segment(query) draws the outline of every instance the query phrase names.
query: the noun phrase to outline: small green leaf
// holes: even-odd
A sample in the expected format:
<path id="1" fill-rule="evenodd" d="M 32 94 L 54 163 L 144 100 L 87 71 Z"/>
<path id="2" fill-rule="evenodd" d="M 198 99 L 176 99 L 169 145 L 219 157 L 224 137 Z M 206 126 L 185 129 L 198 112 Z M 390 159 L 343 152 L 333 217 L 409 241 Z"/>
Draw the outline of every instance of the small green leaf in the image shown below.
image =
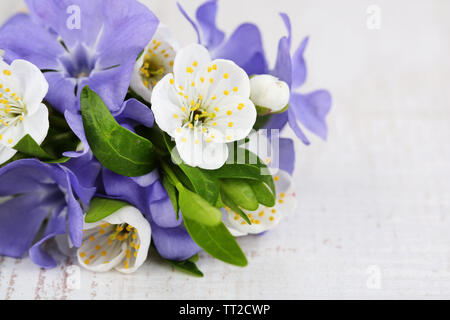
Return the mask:
<path id="1" fill-rule="evenodd" d="M 222 192 L 221 196 L 223 203 L 229 207 L 232 211 L 236 213 L 240 216 L 250 225 L 252 224 L 249 218 L 239 207 L 236 203 L 235 203 Z"/>
<path id="2" fill-rule="evenodd" d="M 179 209 L 177 197 L 177 192 L 175 187 L 171 182 L 170 184 L 170 180 L 167 176 L 163 176 L 162 182 L 165 189 L 173 206 L 175 212 L 177 216 L 177 221 L 179 217 Z"/>
<path id="3" fill-rule="evenodd" d="M 91 200 L 90 206 L 85 217 L 85 222 L 89 223 L 93 223 L 99 221 L 103 219 L 129 204 L 125 202 L 117 200 L 104 198 L 95 198 Z"/>
<path id="4" fill-rule="evenodd" d="M 121 175 L 128 176 L 139 176 L 144 175 L 150 172 L 155 168 L 156 154 L 154 147 L 150 141 L 124 128 L 118 124 L 100 97 L 87 86 L 83 88 L 81 95 L 81 109 L 84 128 L 89 145 L 97 159 L 106 167 L 112 171 Z"/>
<path id="5" fill-rule="evenodd" d="M 172 265 L 176 268 L 182 271 L 197 277 L 204 277 L 203 273 L 199 270 L 195 263 L 189 259 L 184 261 L 174 261 L 165 259 L 168 263 Z"/>
<path id="6" fill-rule="evenodd" d="M 183 218 L 188 218 L 199 223 L 210 226 L 214 226 L 218 224 L 222 221 L 222 213 L 220 210 L 213 206 L 199 195 L 185 188 L 179 189 L 179 205 L 183 214 Z"/>
<path id="7" fill-rule="evenodd" d="M 235 239 L 230 233 L 226 227 L 222 222 L 215 226 L 208 226 L 191 219 L 188 217 L 183 217 L 186 228 L 194 241 L 203 249 L 212 256 L 220 260 L 230 264 L 243 267 L 249 263 Z"/>
<path id="8" fill-rule="evenodd" d="M 65 163 L 71 159 L 70 157 L 61 157 L 61 158 L 54 160 L 44 161 L 47 163 L 53 164 L 60 163 L 58 164 Z"/>
<path id="9" fill-rule="evenodd" d="M 214 205 L 216 204 L 219 196 L 220 190 L 219 185 L 219 181 L 216 177 L 212 175 L 210 170 L 206 170 L 196 167 L 192 167 L 182 163 L 177 155 L 173 151 L 174 144 L 173 143 L 168 135 L 165 135 L 165 139 L 166 145 L 172 155 L 178 163 L 178 166 L 188 178 L 191 183 L 193 187 L 195 192 L 197 193 L 211 204 Z"/>
<path id="10" fill-rule="evenodd" d="M 189 179 L 193 186 L 195 191 L 211 204 L 215 205 L 218 199 L 219 194 L 220 190 L 219 185 L 219 180 L 212 176 L 207 171 L 196 167 L 192 167 L 184 164 L 180 164 L 179 167 L 186 175 Z"/>
<path id="11" fill-rule="evenodd" d="M 50 155 L 37 143 L 35 141 L 29 134 L 26 134 L 14 147 L 14 149 L 20 152 L 29 156 L 35 157 L 42 160 L 54 160 L 54 158 Z"/>
<path id="12" fill-rule="evenodd" d="M 254 211 L 258 209 L 259 204 L 256 196 L 251 186 L 243 179 L 221 179 L 221 189 L 226 196 L 235 203 L 239 206 L 245 209 L 250 211 Z"/>
<path id="13" fill-rule="evenodd" d="M 247 182 L 251 187 L 259 203 L 267 207 L 273 207 L 275 204 L 275 196 L 267 186 L 266 184 L 260 181 L 252 180 L 248 180 L 248 182 Z"/>
<path id="14" fill-rule="evenodd" d="M 200 255 L 196 254 L 195 255 L 188 259 L 188 261 L 195 263 L 199 260 L 199 256 Z"/>
<path id="15" fill-rule="evenodd" d="M 268 168 L 256 155 L 249 151 L 238 147 L 234 155 L 235 159 L 228 159 L 225 165 L 218 169 L 210 171 L 210 175 L 219 178 L 229 178 L 248 179 L 260 181 L 264 182 L 270 189 L 275 196 L 275 186 L 272 175 L 268 174 L 264 174 L 270 172 Z M 245 156 L 244 163 L 237 163 L 236 158 L 239 153 Z M 256 163 L 251 163 L 249 160 L 252 159 L 257 159 Z"/>

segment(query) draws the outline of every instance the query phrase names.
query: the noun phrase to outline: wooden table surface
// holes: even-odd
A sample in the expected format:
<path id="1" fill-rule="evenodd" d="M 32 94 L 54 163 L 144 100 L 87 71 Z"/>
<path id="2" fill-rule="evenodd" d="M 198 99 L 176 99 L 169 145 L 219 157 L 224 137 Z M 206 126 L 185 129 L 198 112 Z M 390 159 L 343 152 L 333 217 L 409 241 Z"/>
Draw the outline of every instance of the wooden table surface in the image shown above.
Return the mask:
<path id="1" fill-rule="evenodd" d="M 74 260 L 68 258 L 57 269 L 40 270 L 26 257 L 22 260 L 0 257 L 0 299 L 200 299 L 221 298 L 225 299 L 374 298 L 450 298 L 450 45 L 450 1 L 442 0 L 387 1 L 333 0 L 221 1 L 218 23 L 230 32 L 240 21 L 249 20 L 260 24 L 265 35 L 265 45 L 270 57 L 274 59 L 277 40 L 285 31 L 276 13 L 283 10 L 292 16 L 295 44 L 305 35 L 311 35 L 307 56 L 310 76 L 303 92 L 322 87 L 330 89 L 334 98 L 333 110 L 328 120 L 330 128 L 327 144 L 314 137 L 312 146 L 306 147 L 297 142 L 296 192 L 299 200 L 297 211 L 284 220 L 277 229 L 263 236 L 248 237 L 238 240 L 249 259 L 249 266 L 243 269 L 226 265 L 201 253 L 198 266 L 206 275 L 201 279 L 186 276 L 152 257 L 138 272 L 127 276 L 114 272 L 100 274 L 78 269 Z M 174 1 L 151 1 L 155 13 L 186 43 L 195 36 L 175 8 Z M 373 16 L 365 11 L 374 3 L 381 16 L 380 30 L 367 28 L 367 19 Z M 2 21 L 20 5 L 17 0 L 3 0 L 0 7 Z M 190 12 L 202 1 L 182 1 Z M 292 136 L 289 128 L 285 134 Z"/>

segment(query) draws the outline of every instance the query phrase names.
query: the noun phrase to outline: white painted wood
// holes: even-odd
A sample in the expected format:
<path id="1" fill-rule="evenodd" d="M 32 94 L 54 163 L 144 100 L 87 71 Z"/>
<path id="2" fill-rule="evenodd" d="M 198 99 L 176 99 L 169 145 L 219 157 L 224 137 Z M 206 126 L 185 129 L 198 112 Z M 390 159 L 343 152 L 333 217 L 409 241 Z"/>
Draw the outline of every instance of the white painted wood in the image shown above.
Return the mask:
<path id="1" fill-rule="evenodd" d="M 278 37 L 286 32 L 276 12 L 287 11 L 293 19 L 295 44 L 306 34 L 312 37 L 307 53 L 309 76 L 305 91 L 325 87 L 333 91 L 334 107 L 329 119 L 330 135 L 327 144 L 315 139 L 309 148 L 297 143 L 297 168 L 295 174 L 299 204 L 297 212 L 286 219 L 276 230 L 261 237 L 256 236 L 238 240 L 251 262 L 247 268 L 241 269 L 223 264 L 202 254 L 198 265 L 205 273 L 205 278 L 199 279 L 180 274 L 155 259 L 148 261 L 136 274 L 125 276 L 115 272 L 96 274 L 81 270 L 81 289 L 70 289 L 67 267 L 74 263 L 69 259 L 56 269 L 44 271 L 37 268 L 26 258 L 21 260 L 0 257 L 0 299 L 97 299 L 270 298 L 282 299 L 311 298 L 450 298 L 450 142 L 450 45 L 450 2 L 445 0 L 387 1 L 277 0 L 221 1 L 219 24 L 229 31 L 242 21 L 249 20 L 261 25 L 265 36 L 265 45 L 273 61 Z M 186 43 L 196 38 L 178 12 L 173 1 L 152 0 L 154 12 Z M 366 8 L 377 3 L 382 13 L 381 30 L 366 29 Z M 17 9 L 17 0 L 3 0 L 0 5 L 1 19 L 5 19 L 8 8 Z M 190 12 L 202 1 L 182 1 Z M 381 280 L 377 289 L 377 272 Z"/>

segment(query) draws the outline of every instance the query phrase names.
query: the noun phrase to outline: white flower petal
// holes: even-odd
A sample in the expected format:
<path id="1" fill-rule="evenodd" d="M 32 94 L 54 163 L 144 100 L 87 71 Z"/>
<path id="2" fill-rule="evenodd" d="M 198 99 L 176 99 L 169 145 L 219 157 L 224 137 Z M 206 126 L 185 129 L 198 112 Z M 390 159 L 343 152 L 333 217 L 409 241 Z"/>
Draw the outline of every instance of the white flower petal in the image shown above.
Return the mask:
<path id="1" fill-rule="evenodd" d="M 180 129 L 175 138 L 177 151 L 183 161 L 187 164 L 194 167 L 198 166 L 202 168 L 211 170 L 220 168 L 224 164 L 228 157 L 228 148 L 226 144 L 218 144 L 206 141 L 204 135 L 201 130 L 186 128 L 180 128 Z"/>
<path id="2" fill-rule="evenodd" d="M 47 135 L 49 127 L 49 123 L 48 110 L 46 106 L 41 103 L 38 108 L 36 112 L 30 116 L 24 117 L 22 124 L 24 128 L 24 133 L 30 135 L 38 144 L 42 143 Z"/>
<path id="3" fill-rule="evenodd" d="M 11 77 L 17 79 L 19 88 L 15 89 L 17 94 L 20 96 L 27 109 L 26 110 L 28 115 L 31 115 L 38 110 L 48 91 L 48 84 L 42 72 L 33 64 L 27 61 L 18 59 L 13 61 L 10 69 L 12 74 Z"/>
<path id="4" fill-rule="evenodd" d="M 0 128 L 0 143 L 4 146 L 12 148 L 13 147 L 26 135 L 23 124 L 19 123 L 19 124 L 6 127 L 4 126 Z"/>
<path id="5" fill-rule="evenodd" d="M 256 110 L 252 102 L 247 98 L 235 95 L 234 95 L 223 98 L 220 102 L 215 105 L 213 110 L 216 114 L 215 118 L 208 122 L 213 124 L 213 129 L 220 131 L 222 133 L 213 141 L 226 143 L 243 139 L 250 133 L 256 120 L 257 115 Z M 221 136 L 223 140 L 219 140 Z"/>
<path id="6" fill-rule="evenodd" d="M 274 112 L 280 111 L 288 105 L 290 98 L 290 91 L 289 87 L 286 83 L 271 75 L 265 74 L 261 75 L 257 75 L 253 76 L 250 80 L 251 90 L 251 99 L 257 106 L 266 108 Z"/>
<path id="7" fill-rule="evenodd" d="M 204 69 L 211 61 L 210 55 L 207 49 L 201 45 L 195 44 L 191 44 L 178 51 L 175 59 L 173 71 L 174 71 L 175 79 L 176 84 L 181 86 L 187 89 L 191 86 L 192 81 L 195 81 L 197 75 L 199 71 Z"/>
<path id="8" fill-rule="evenodd" d="M 153 91 L 151 100 L 152 106 L 152 110 L 154 114 L 156 122 L 161 129 L 169 134 L 169 135 L 174 136 L 175 129 L 181 127 L 182 123 L 182 111 L 178 99 L 177 94 L 171 81 L 173 81 L 173 74 L 168 74 L 163 79 L 158 82 Z"/>
<path id="9" fill-rule="evenodd" d="M 84 239 L 82 246 L 77 250 L 77 255 L 80 265 L 92 271 L 101 272 L 107 271 L 113 268 L 124 273 L 131 273 L 135 271 L 143 264 L 146 259 L 151 239 L 151 230 L 149 222 L 144 218 L 140 211 L 131 206 L 126 206 L 103 220 L 95 223 L 85 224 Z M 124 231 L 126 227 L 130 228 Z"/>
<path id="10" fill-rule="evenodd" d="M 26 60 L 14 60 L 10 66 L 3 61 L 0 61 L 0 145 L 7 147 L 2 149 L 0 159 L 8 159 L 14 153 L 8 148 L 13 148 L 28 132 L 40 144 L 47 134 L 49 126 L 48 121 L 48 111 L 46 107 L 42 102 L 48 90 L 48 84 L 42 72 L 34 65 Z"/>
<path id="11" fill-rule="evenodd" d="M 224 98 L 235 95 L 240 97 L 249 98 L 250 94 L 250 84 L 248 76 L 245 71 L 233 62 L 229 60 L 217 59 L 199 69 L 200 70 L 196 77 L 196 83 L 200 83 L 200 88 L 202 88 L 208 93 L 204 95 L 213 107 Z"/>
<path id="12" fill-rule="evenodd" d="M 227 214 L 226 225 L 232 229 L 245 234 L 257 234 L 271 229 L 275 227 L 283 217 L 289 214 L 294 210 L 296 201 L 295 200 L 295 194 L 293 191 L 292 179 L 287 172 L 280 170 L 274 178 L 277 192 L 276 203 L 274 207 L 270 208 L 260 205 L 258 209 L 252 212 L 245 210 L 243 210 L 248 216 L 252 223 L 251 225 L 247 224 L 239 215 L 227 208 L 226 210 Z"/>
<path id="13" fill-rule="evenodd" d="M 1 145 L 0 146 L 0 164 L 4 163 L 12 158 L 17 152 L 17 150 Z"/>
<path id="14" fill-rule="evenodd" d="M 130 87 L 145 100 L 149 103 L 151 101 L 152 91 L 155 86 L 165 75 L 173 72 L 173 67 L 177 49 L 179 48 L 178 44 L 171 36 L 170 30 L 167 26 L 160 24 L 152 39 L 145 49 L 143 53 L 137 61 L 134 67 L 130 83 Z M 161 74 L 157 73 L 161 70 Z"/>

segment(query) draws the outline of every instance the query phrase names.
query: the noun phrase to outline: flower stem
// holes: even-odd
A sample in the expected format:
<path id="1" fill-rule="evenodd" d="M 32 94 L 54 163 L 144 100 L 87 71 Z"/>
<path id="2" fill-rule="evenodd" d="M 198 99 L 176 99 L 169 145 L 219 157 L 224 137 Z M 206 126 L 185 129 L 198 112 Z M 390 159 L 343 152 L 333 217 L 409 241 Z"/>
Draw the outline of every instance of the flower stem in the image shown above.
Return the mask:
<path id="1" fill-rule="evenodd" d="M 161 163 L 162 167 L 167 174 L 172 183 L 177 189 L 180 192 L 184 190 L 185 189 L 184 187 L 178 178 L 177 178 L 175 173 L 174 172 L 166 163 L 162 162 Z"/>

